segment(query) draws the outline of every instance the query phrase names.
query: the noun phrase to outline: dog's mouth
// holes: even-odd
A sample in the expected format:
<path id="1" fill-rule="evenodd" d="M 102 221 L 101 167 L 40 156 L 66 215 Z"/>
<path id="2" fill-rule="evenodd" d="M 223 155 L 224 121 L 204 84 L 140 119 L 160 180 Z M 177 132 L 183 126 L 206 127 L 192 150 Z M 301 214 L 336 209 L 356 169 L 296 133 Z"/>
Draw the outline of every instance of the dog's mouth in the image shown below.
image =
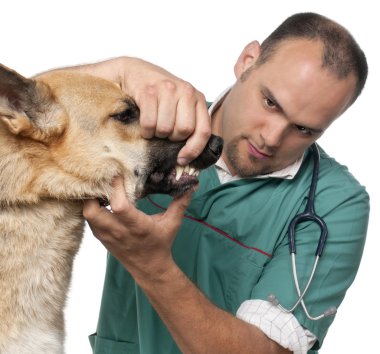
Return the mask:
<path id="1" fill-rule="evenodd" d="M 200 171 L 214 164 L 219 158 L 221 154 L 223 146 L 223 142 L 222 138 L 215 136 L 211 136 L 210 140 L 201 155 L 186 166 L 180 166 L 176 164 L 177 155 L 180 149 L 184 145 L 174 144 L 169 149 L 162 147 L 157 149 L 158 145 L 154 147 L 155 151 L 159 151 L 161 155 L 152 156 L 152 160 L 157 162 L 153 166 L 152 170 L 147 176 L 142 190 L 137 197 L 141 198 L 149 194 L 153 194 L 157 193 L 168 194 L 172 196 L 180 196 L 188 190 L 193 188 L 199 183 L 198 178 Z M 163 144 L 159 140 L 156 144 Z"/>
<path id="2" fill-rule="evenodd" d="M 172 196 L 177 196 L 181 195 L 186 191 L 194 187 L 198 184 L 198 176 L 200 171 L 189 165 L 183 166 L 176 165 L 175 167 L 168 171 L 155 171 L 149 175 L 144 186 L 143 197 L 149 194 L 160 193 L 168 194 Z"/>
<path id="3" fill-rule="evenodd" d="M 171 183 L 175 188 L 176 184 L 178 187 L 184 184 L 191 184 L 197 181 L 197 178 L 200 172 L 200 171 L 189 165 L 183 166 L 176 165 L 176 167 L 172 170 L 165 176 L 165 172 L 154 172 L 149 176 L 150 182 L 156 185 L 159 185 L 166 181 Z"/>

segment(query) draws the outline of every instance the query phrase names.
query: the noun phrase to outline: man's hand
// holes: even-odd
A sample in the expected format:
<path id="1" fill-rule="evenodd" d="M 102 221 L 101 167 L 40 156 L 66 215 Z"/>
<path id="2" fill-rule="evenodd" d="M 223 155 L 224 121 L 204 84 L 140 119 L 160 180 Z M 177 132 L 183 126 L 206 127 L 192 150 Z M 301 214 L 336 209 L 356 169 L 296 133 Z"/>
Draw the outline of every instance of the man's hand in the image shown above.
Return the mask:
<path id="1" fill-rule="evenodd" d="M 87 220 L 93 233 L 104 245 L 131 273 L 137 280 L 142 282 L 157 277 L 166 272 L 174 265 L 171 253 L 172 243 L 181 224 L 184 213 L 191 198 L 191 193 L 187 193 L 181 197 L 174 199 L 165 212 L 150 216 L 136 209 L 133 204 L 128 201 L 124 189 L 123 180 L 120 176 L 114 179 L 113 191 L 110 200 L 111 211 L 99 206 L 98 200 L 89 200 L 85 202 L 83 212 L 84 216 Z"/>
<path id="2" fill-rule="evenodd" d="M 72 68 L 116 82 L 129 95 L 134 98 L 140 109 L 140 117 L 141 133 L 144 138 L 151 138 L 155 136 L 161 138 L 168 138 L 174 141 L 187 140 L 186 144 L 179 153 L 178 164 L 185 165 L 197 157 L 203 150 L 211 134 L 211 123 L 204 95 L 194 88 L 190 83 L 186 82 L 157 66 L 137 58 L 121 57 L 106 61 Z"/>
<path id="3" fill-rule="evenodd" d="M 172 244 L 191 196 L 189 193 L 173 201 L 164 213 L 151 216 L 146 215 L 135 208 L 126 198 L 122 178 L 118 177 L 114 182 L 114 188 L 110 201 L 112 211 L 101 207 L 97 201 L 91 200 L 85 202 L 84 215 L 88 220 L 93 233 L 105 246 L 128 270 L 145 293 L 172 335 L 180 349 L 185 353 L 277 353 L 290 353 L 271 340 L 256 327 L 238 319 L 234 316 L 218 308 L 205 297 L 201 292 L 184 274 L 174 262 L 171 253 Z M 231 333 L 236 334 L 231 337 Z"/>

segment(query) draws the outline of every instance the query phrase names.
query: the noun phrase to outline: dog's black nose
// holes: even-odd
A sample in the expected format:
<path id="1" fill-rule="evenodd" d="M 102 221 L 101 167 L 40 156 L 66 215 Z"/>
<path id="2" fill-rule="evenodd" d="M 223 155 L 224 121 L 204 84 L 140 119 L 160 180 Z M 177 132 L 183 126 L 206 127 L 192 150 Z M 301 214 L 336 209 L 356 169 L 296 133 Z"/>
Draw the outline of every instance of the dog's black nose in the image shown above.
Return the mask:
<path id="1" fill-rule="evenodd" d="M 199 169 L 203 169 L 208 167 L 216 162 L 219 158 L 222 152 L 223 146 L 223 140 L 220 136 L 211 135 L 209 140 L 203 152 L 194 160 L 189 165 L 193 167 Z"/>
<path id="2" fill-rule="evenodd" d="M 213 135 L 212 134 L 208 142 L 208 147 L 211 152 L 212 153 L 214 154 L 216 159 L 218 159 L 220 156 L 222 152 L 223 146 L 223 140 L 221 137 Z"/>

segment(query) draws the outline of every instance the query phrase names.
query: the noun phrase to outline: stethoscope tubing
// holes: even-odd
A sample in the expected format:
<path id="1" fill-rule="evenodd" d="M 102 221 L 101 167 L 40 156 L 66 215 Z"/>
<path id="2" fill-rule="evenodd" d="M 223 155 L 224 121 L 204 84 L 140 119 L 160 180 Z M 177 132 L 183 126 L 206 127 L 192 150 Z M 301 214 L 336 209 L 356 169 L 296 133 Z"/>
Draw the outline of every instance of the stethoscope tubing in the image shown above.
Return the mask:
<path id="1" fill-rule="evenodd" d="M 336 308 L 332 307 L 321 314 L 317 316 L 311 316 L 307 309 L 304 298 L 309 289 L 315 274 L 319 260 L 323 252 L 326 242 L 328 234 L 328 229 L 326 224 L 323 219 L 316 214 L 315 209 L 315 200 L 320 164 L 320 154 L 316 143 L 312 143 L 311 148 L 314 162 L 311 182 L 306 206 L 304 211 L 294 217 L 289 225 L 288 231 L 289 249 L 291 257 L 294 282 L 298 296 L 298 299 L 290 309 L 284 308 L 273 294 L 268 295 L 268 300 L 283 311 L 287 313 L 292 313 L 300 304 L 309 320 L 318 320 L 336 313 Z M 297 225 L 305 221 L 310 221 L 316 223 L 320 229 L 320 236 L 315 254 L 315 258 L 313 267 L 306 285 L 302 292 L 299 285 L 296 262 L 296 229 Z"/>
<path id="2" fill-rule="evenodd" d="M 315 212 L 315 198 L 319 172 L 320 160 L 320 153 L 315 142 L 311 147 L 314 163 L 313 168 L 312 179 L 308 195 L 307 203 L 304 212 L 297 215 L 293 218 L 289 226 L 288 231 L 289 249 L 291 254 L 296 253 L 296 242 L 295 240 L 296 226 L 301 223 L 305 221 L 309 221 L 314 222 L 320 227 L 321 232 L 317 248 L 315 254 L 316 256 L 321 257 L 325 246 L 328 234 L 328 229 L 326 224 L 322 218 L 318 216 Z"/>

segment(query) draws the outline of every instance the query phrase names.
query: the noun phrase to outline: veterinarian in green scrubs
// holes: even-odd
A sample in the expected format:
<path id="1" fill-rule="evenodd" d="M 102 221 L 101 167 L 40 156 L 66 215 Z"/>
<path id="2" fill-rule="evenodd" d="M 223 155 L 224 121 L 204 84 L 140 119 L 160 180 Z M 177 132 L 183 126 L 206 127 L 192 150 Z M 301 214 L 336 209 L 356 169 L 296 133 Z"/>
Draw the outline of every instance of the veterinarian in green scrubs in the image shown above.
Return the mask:
<path id="1" fill-rule="evenodd" d="M 313 156 L 310 147 L 336 118 L 355 101 L 365 82 L 367 70 L 365 58 L 357 45 L 342 27 L 316 14 L 299 14 L 289 18 L 260 46 L 254 41 L 244 49 L 235 66 L 237 82 L 217 99 L 211 110 L 213 132 L 225 139 L 225 148 L 219 163 L 200 173 L 200 185 L 188 206 L 188 195 L 175 199 L 162 195 L 152 195 L 140 201 L 138 206 L 146 215 L 133 208 L 125 198 L 122 182 L 117 180 L 111 201 L 112 213 L 92 201 L 86 203 L 84 212 L 94 233 L 110 251 L 97 331 L 90 339 L 94 354 L 171 354 L 185 352 L 245 353 L 250 352 L 275 353 L 315 353 L 321 346 L 336 313 L 329 308 L 338 308 L 357 273 L 365 241 L 369 211 L 369 199 L 365 190 L 346 168 L 330 157 L 320 148 L 319 178 L 315 195 L 315 210 L 328 226 L 327 242 L 309 289 L 304 297 L 309 317 L 301 305 L 287 313 L 273 301 L 273 294 L 284 309 L 291 309 L 299 298 L 295 285 L 289 251 L 288 226 L 293 217 L 305 210 L 314 168 Z M 305 288 L 312 272 L 320 231 L 318 226 L 307 221 L 298 226 L 296 235 L 297 273 L 301 290 Z M 318 320 L 309 318 L 327 312 Z M 186 208 L 185 216 L 178 231 L 182 214 Z M 327 61 L 322 66 L 321 57 Z"/>
<path id="2" fill-rule="evenodd" d="M 271 177 L 263 178 L 242 179 L 224 184 L 220 183 L 215 167 L 211 167 L 200 174 L 200 189 L 195 193 L 173 247 L 173 256 L 177 264 L 214 304 L 234 315 L 246 299 L 266 299 L 270 293 L 276 294 L 282 306 L 291 307 L 298 297 L 293 285 L 293 278 L 288 246 L 287 231 L 289 220 L 304 209 L 311 177 L 312 163 L 308 152 L 299 172 L 293 179 Z M 338 307 L 356 274 L 364 245 L 368 212 L 368 197 L 363 187 L 358 184 L 347 170 L 322 152 L 320 175 L 316 200 L 316 208 L 329 227 L 329 241 L 306 299 L 311 313 L 320 313 L 332 306 Z M 110 255 L 108 264 L 97 334 L 90 337 L 95 353 L 180 353 L 171 336 L 142 291 L 122 265 Z M 306 224 L 297 234 L 297 263 L 305 265 L 299 275 L 301 285 L 305 285 L 311 270 L 320 231 L 314 226 Z M 300 323 L 317 336 L 316 349 L 320 346 L 333 317 L 328 317 L 319 321 L 308 320 L 300 307 L 294 313 Z M 169 204 L 169 197 L 156 195 L 143 200 L 139 205 L 146 213 L 158 213 Z"/>

